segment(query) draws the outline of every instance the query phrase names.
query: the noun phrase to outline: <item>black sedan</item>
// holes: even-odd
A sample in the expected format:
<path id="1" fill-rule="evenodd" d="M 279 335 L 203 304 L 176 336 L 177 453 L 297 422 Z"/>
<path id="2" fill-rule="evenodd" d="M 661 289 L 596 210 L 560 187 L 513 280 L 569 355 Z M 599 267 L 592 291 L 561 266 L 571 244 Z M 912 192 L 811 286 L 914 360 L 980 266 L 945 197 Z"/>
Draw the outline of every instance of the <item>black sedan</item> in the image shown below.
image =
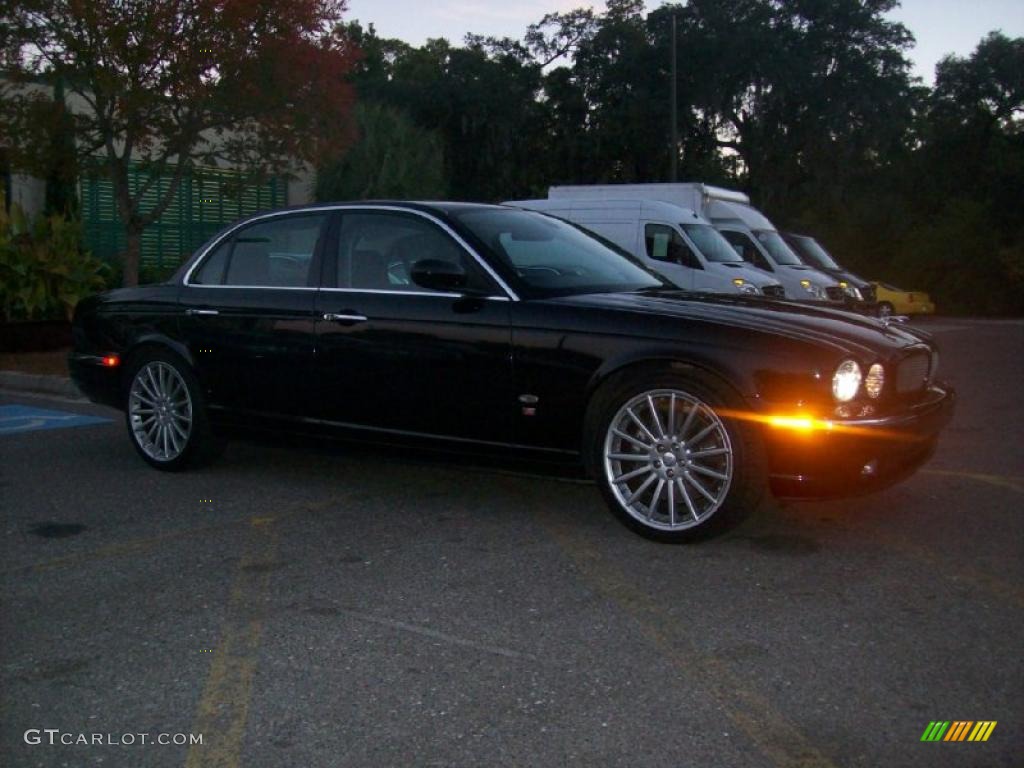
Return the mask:
<path id="1" fill-rule="evenodd" d="M 176 470 L 210 457 L 222 424 L 239 423 L 346 436 L 351 439 L 428 441 L 494 453 L 525 452 L 582 463 L 595 479 L 612 511 L 633 530 L 653 538 L 674 542 L 717 531 L 753 510 L 767 488 L 782 496 L 845 496 L 895 483 L 926 461 L 952 411 L 953 390 L 936 380 L 937 352 L 927 337 L 908 329 L 836 310 L 761 299 L 682 293 L 617 249 L 560 220 L 514 208 L 473 204 L 368 202 L 287 209 L 250 218 L 215 236 L 165 284 L 117 290 L 81 302 L 74 317 L 73 379 L 90 398 L 125 410 L 129 437 L 144 460 L 158 469 Z"/>

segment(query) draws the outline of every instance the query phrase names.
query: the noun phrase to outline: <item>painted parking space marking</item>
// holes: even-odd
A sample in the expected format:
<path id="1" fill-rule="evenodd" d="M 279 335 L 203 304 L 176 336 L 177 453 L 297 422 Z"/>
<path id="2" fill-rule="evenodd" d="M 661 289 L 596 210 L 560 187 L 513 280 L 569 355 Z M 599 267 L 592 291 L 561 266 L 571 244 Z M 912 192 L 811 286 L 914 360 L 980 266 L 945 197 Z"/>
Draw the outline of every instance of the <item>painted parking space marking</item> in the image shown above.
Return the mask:
<path id="1" fill-rule="evenodd" d="M 57 429 L 93 425 L 110 422 L 112 419 L 70 412 L 44 409 L 20 405 L 2 405 L 0 409 L 0 435 L 5 435 L 40 430 Z"/>

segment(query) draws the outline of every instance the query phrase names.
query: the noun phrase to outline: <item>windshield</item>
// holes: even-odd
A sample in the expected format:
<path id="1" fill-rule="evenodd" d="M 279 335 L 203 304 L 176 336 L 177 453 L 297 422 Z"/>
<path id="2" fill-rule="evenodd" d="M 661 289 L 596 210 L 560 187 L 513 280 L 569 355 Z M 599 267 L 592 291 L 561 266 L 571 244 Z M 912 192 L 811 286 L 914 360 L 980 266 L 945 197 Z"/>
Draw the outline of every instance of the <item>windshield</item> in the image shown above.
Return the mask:
<path id="1" fill-rule="evenodd" d="M 755 237 L 769 253 L 776 264 L 794 266 L 803 265 L 799 258 L 787 244 L 782 239 L 778 232 L 770 230 L 760 230 L 754 232 Z"/>
<path id="2" fill-rule="evenodd" d="M 827 269 L 839 270 L 842 269 L 827 252 L 815 239 L 808 237 L 794 238 L 794 244 L 801 256 L 810 261 L 813 265 Z"/>
<path id="3" fill-rule="evenodd" d="M 742 258 L 724 237 L 714 228 L 708 225 L 694 224 L 683 224 L 683 229 L 707 260 L 711 262 L 728 263 L 743 262 Z"/>
<path id="4" fill-rule="evenodd" d="M 635 262 L 624 251 L 559 219 L 533 212 L 508 209 L 473 209 L 452 214 L 516 274 L 520 282 L 533 294 L 547 296 L 607 292 L 624 292 L 668 286 L 664 281 Z"/>

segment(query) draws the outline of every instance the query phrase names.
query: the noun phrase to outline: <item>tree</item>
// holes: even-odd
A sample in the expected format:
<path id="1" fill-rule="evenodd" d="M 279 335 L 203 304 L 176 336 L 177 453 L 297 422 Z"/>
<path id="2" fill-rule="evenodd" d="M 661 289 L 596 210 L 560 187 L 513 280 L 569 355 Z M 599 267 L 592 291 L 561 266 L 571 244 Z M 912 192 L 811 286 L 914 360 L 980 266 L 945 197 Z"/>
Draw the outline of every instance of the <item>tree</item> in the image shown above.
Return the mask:
<path id="1" fill-rule="evenodd" d="M 904 141 L 912 124 L 914 95 L 906 51 L 914 39 L 904 27 L 885 16 L 896 4 L 895 0 L 738 0 L 726 4 L 709 0 L 693 0 L 680 13 L 680 50 L 692 65 L 694 106 L 714 120 L 717 145 L 721 150 L 736 153 L 741 160 L 745 183 L 762 206 L 789 212 L 827 192 L 831 203 L 841 200 L 850 172 L 874 163 Z"/>
<path id="2" fill-rule="evenodd" d="M 944 116 L 963 122 L 979 118 L 995 122 L 1006 133 L 1018 133 L 1024 130 L 1024 38 L 1011 39 L 998 32 L 990 32 L 979 44 L 970 57 L 947 56 L 936 65 L 936 83 L 933 95 L 933 107 Z"/>
<path id="3" fill-rule="evenodd" d="M 445 177 L 449 194 L 455 198 L 494 201 L 531 193 L 543 179 L 546 165 L 538 159 L 544 155 L 544 106 L 538 101 L 541 79 L 541 68 L 531 60 L 525 47 L 512 41 L 469 36 L 464 47 L 455 46 L 444 39 L 431 39 L 418 49 L 397 41 L 377 38 L 372 26 L 365 29 L 353 21 L 342 33 L 356 41 L 365 54 L 352 79 L 361 98 L 392 106 L 410 117 L 418 127 L 440 134 L 444 145 Z"/>
<path id="4" fill-rule="evenodd" d="M 78 203 L 76 184 L 78 175 L 74 128 L 74 120 L 65 103 L 63 83 L 58 81 L 54 89 L 52 112 L 46 126 L 49 132 L 49 157 L 47 166 L 44 213 L 69 216 L 77 213 Z"/>
<path id="5" fill-rule="evenodd" d="M 28 83 L 32 77 L 60 78 L 81 107 L 73 109 L 77 148 L 84 163 L 94 162 L 110 177 L 127 242 L 124 267 L 124 285 L 137 284 L 141 235 L 167 209 L 188 169 L 196 164 L 228 163 L 247 169 L 255 176 L 296 171 L 299 165 L 340 153 L 349 139 L 352 92 L 345 80 L 357 53 L 348 42 L 330 32 L 345 8 L 341 0 L 33 0 L 1 0 L 6 62 L 14 77 Z M 28 84 L 5 99 L 4 131 L 21 163 L 29 164 L 42 153 L 33 143 L 32 119 L 37 113 L 39 94 Z M 135 186 L 130 182 L 133 166 L 143 172 L 145 181 Z"/>
<path id="6" fill-rule="evenodd" d="M 359 135 L 357 143 L 339 160 L 321 167 L 317 172 L 316 197 L 322 201 L 392 198 L 397 199 L 442 199 L 445 193 L 443 142 L 436 133 L 418 127 L 405 115 L 393 108 L 361 101 L 354 111 Z"/>

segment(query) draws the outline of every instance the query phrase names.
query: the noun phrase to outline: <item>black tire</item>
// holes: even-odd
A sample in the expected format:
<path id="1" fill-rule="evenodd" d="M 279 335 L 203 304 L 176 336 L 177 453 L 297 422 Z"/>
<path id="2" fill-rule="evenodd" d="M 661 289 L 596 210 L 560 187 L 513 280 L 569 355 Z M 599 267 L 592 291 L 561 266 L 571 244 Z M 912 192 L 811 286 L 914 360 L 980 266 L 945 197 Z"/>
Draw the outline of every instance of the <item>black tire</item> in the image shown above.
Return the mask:
<path id="1" fill-rule="evenodd" d="M 683 543 L 715 536 L 737 525 L 758 508 L 767 487 L 767 468 L 760 432 L 755 423 L 735 417 L 744 407 L 740 397 L 729 387 L 713 377 L 693 369 L 640 369 L 614 376 L 597 392 L 588 410 L 584 449 L 587 453 L 588 465 L 607 505 L 615 517 L 633 531 L 649 539 L 669 543 Z M 731 469 L 730 479 L 719 485 L 717 506 L 700 499 L 690 479 L 693 475 L 681 463 L 676 466 L 676 480 L 668 480 L 651 473 L 657 483 L 666 482 L 665 488 L 675 483 L 693 491 L 693 498 L 706 505 L 707 517 L 702 520 L 703 512 L 679 524 L 691 526 L 667 531 L 656 518 L 653 524 L 638 518 L 636 509 L 631 512 L 613 486 L 611 474 L 615 469 L 610 459 L 606 464 L 606 448 L 617 438 L 608 436 L 612 422 L 622 415 L 625 406 L 641 395 L 654 392 L 683 394 L 696 403 L 712 412 L 715 418 L 707 417 L 707 424 L 717 421 L 723 429 L 713 428 L 712 436 L 721 437 L 723 448 L 731 449 L 731 458 L 720 457 Z M 657 472 L 668 472 L 668 457 L 666 452 Z M 686 451 L 686 440 L 680 439 L 680 453 L 686 453 L 686 464 L 689 468 L 689 455 Z M 622 495 L 636 489 L 616 484 Z M 648 510 L 652 506 L 657 510 L 661 501 L 648 499 Z M 704 417 L 707 412 L 697 407 L 698 418 Z M 641 475 L 636 482 L 641 485 L 649 475 Z M 696 477 L 704 484 L 703 475 Z"/>
<path id="2" fill-rule="evenodd" d="M 158 348 L 147 348 L 132 359 L 126 372 L 123 402 L 130 441 L 142 458 L 151 466 L 163 471 L 180 471 L 186 468 L 200 466 L 220 454 L 223 444 L 212 432 L 206 408 L 206 402 L 201 385 L 187 362 L 172 351 Z M 189 403 L 191 424 L 187 430 L 180 450 L 164 459 L 154 454 L 155 444 L 144 445 L 136 430 L 135 419 L 141 418 L 138 412 L 133 413 L 133 402 L 138 406 L 147 406 L 143 402 L 133 398 L 133 391 L 138 377 L 146 377 L 146 369 L 161 371 L 170 379 L 170 370 L 177 376 Z M 152 386 L 152 379 L 146 378 L 147 386 Z M 181 397 L 179 388 L 175 397 Z"/>
<path id="3" fill-rule="evenodd" d="M 877 305 L 877 314 L 879 318 L 884 318 L 892 316 L 894 313 L 894 306 L 889 302 L 882 301 Z"/>

